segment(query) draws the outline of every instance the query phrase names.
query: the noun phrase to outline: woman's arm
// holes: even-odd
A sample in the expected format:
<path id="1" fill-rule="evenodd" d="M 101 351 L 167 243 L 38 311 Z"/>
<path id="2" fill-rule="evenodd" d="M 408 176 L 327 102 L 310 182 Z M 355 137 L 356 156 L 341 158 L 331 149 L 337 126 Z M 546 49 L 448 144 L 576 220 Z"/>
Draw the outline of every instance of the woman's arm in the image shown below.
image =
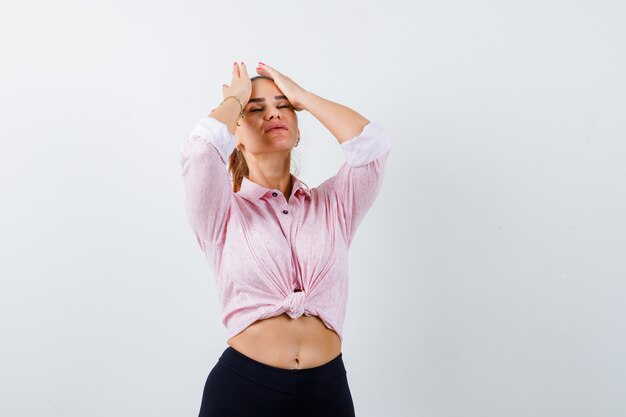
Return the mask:
<path id="1" fill-rule="evenodd" d="M 233 188 L 227 172 L 227 162 L 230 154 L 236 146 L 237 138 L 229 130 L 227 124 L 209 115 L 201 119 L 179 151 L 182 174 L 185 188 L 185 207 L 188 221 L 199 245 L 204 250 L 207 244 L 213 245 L 222 244 L 227 222 L 230 213 L 231 201 L 233 197 Z M 234 115 L 227 119 L 235 119 Z"/>
<path id="2" fill-rule="evenodd" d="M 336 174 L 322 183 L 317 189 L 334 204 L 348 246 L 350 246 L 357 229 L 376 199 L 381 187 L 387 160 L 391 149 L 391 143 L 385 130 L 382 126 L 370 121 L 348 107 L 322 98 L 308 91 L 303 97 L 301 102 L 305 109 L 314 115 L 337 139 L 346 159 Z"/>
<path id="3" fill-rule="evenodd" d="M 234 196 L 233 188 L 227 170 L 229 158 L 236 146 L 238 139 L 234 134 L 242 106 L 245 106 L 250 98 L 251 90 L 251 82 L 244 64 L 238 65 L 236 61 L 233 65 L 231 85 L 222 84 L 224 99 L 211 114 L 201 119 L 186 142 L 179 150 L 181 167 L 185 188 L 185 204 L 188 221 L 201 248 L 206 251 L 206 245 L 219 245 L 223 243 Z"/>
<path id="4" fill-rule="evenodd" d="M 337 139 L 340 144 L 349 139 L 358 135 L 369 122 L 369 120 L 365 118 L 355 111 L 343 105 L 323 98 L 307 90 L 300 99 L 300 102 L 304 108 L 323 124 Z"/>

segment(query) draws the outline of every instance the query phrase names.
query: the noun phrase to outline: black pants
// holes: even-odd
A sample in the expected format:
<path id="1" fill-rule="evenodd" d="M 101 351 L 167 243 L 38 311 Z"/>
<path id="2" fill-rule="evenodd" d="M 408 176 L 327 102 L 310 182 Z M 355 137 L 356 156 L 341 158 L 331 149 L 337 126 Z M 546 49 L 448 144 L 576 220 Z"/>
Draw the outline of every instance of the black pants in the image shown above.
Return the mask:
<path id="1" fill-rule="evenodd" d="M 265 416 L 280 417 L 355 417 L 355 411 L 347 379 L 347 374 L 342 357 L 342 353 L 330 361 L 317 367 L 302 369 L 287 369 L 271 366 L 257 361 L 228 346 L 222 354 L 209 374 L 204 388 L 199 417 L 261 417 Z"/>

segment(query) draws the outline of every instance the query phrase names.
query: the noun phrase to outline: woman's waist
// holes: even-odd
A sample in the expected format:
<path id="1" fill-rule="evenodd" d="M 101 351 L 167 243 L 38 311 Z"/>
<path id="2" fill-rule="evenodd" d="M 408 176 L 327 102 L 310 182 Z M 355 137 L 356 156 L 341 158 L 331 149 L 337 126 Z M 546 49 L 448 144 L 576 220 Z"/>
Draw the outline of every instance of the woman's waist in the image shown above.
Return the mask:
<path id="1" fill-rule="evenodd" d="M 321 319 L 317 316 L 309 316 L 303 315 L 296 319 L 293 319 L 284 313 L 280 315 L 256 321 L 241 332 L 228 340 L 227 344 L 241 353 L 259 362 L 272 366 L 287 369 L 302 369 L 311 368 L 325 364 L 337 357 L 341 352 L 342 345 L 339 336 L 332 330 L 325 326 Z"/>

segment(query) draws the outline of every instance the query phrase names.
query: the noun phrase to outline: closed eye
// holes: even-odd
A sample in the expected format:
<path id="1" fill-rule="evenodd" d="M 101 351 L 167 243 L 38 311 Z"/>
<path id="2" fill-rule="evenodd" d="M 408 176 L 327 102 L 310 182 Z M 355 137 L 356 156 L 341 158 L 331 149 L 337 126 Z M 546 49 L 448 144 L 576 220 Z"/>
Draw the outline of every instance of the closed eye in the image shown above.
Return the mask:
<path id="1" fill-rule="evenodd" d="M 283 105 L 285 106 L 280 106 L 277 108 L 288 108 L 292 106 L 287 105 Z M 253 110 L 249 110 L 252 112 L 260 111 L 263 109 L 251 109 Z"/>

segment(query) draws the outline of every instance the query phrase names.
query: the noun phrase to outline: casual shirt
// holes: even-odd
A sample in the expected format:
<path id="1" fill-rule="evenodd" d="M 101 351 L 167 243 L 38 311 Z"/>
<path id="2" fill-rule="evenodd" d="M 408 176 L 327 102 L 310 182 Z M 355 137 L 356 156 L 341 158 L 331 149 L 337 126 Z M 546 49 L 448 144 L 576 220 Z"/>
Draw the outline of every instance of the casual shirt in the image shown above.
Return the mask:
<path id="1" fill-rule="evenodd" d="M 214 118 L 207 116 L 200 120 L 180 150 L 180 159 L 185 190 L 185 205 L 188 222 L 211 268 L 217 287 L 222 313 L 222 322 L 231 338 L 256 321 L 286 313 L 294 320 L 303 315 L 318 317 L 343 340 L 342 334 L 348 296 L 348 251 L 357 229 L 379 193 L 391 144 L 383 127 L 370 121 L 357 136 L 339 144 L 346 159 L 336 173 L 316 187 L 310 188 L 291 173 L 292 188 L 288 199 L 279 189 L 267 188 L 244 177 L 239 191 L 235 192 L 227 166 L 229 155 L 235 150 L 237 137 L 229 132 L 226 125 Z"/>

